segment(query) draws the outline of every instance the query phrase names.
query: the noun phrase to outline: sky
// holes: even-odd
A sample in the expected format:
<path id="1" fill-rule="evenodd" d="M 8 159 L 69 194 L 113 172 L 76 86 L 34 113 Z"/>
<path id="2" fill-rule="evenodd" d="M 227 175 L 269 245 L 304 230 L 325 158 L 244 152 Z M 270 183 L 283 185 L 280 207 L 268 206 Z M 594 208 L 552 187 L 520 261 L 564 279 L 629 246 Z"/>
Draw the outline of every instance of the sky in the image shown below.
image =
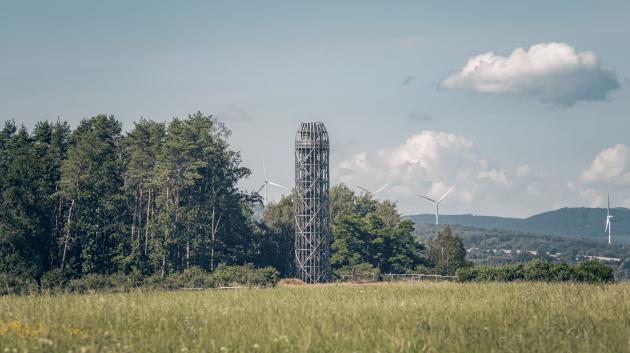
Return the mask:
<path id="1" fill-rule="evenodd" d="M 290 187 L 293 182 L 293 143 L 300 121 L 324 121 L 331 138 L 331 182 L 374 189 L 391 182 L 377 197 L 394 200 L 404 214 L 431 213 L 435 208 L 417 194 L 438 198 L 453 187 L 440 212 L 522 217 L 562 207 L 602 207 L 610 191 L 612 207 L 630 207 L 630 1 L 610 1 L 353 1 L 292 2 L 288 1 L 163 2 L 145 1 L 0 1 L 0 121 L 11 119 L 30 128 L 38 120 L 62 118 L 75 126 L 81 119 L 103 113 L 114 115 L 128 131 L 140 117 L 162 121 L 199 111 L 219 117 L 232 132 L 230 143 L 253 173 L 241 186 L 254 191 L 263 183 L 263 159 L 270 180 Z M 278 200 L 284 190 L 269 188 L 269 200 Z"/>

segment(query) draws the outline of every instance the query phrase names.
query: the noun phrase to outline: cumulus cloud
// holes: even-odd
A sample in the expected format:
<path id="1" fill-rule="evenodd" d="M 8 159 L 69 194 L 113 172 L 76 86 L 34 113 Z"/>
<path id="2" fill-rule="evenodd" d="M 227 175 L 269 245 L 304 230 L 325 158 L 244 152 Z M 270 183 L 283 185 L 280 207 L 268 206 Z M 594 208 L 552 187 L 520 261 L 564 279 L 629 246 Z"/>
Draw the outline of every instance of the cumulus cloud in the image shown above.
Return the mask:
<path id="1" fill-rule="evenodd" d="M 613 147 L 605 149 L 600 152 L 596 155 L 589 168 L 582 171 L 580 178 L 582 182 L 593 184 L 598 183 L 630 184 L 630 147 L 623 144 L 618 144 Z"/>
<path id="2" fill-rule="evenodd" d="M 441 88 L 456 90 L 466 90 L 485 93 L 506 93 L 537 97 L 543 101 L 555 105 L 567 107 L 579 101 L 595 101 L 606 100 L 610 92 L 620 87 L 619 79 L 613 69 L 602 64 L 593 51 L 578 52 L 566 43 L 537 43 L 527 49 L 517 48 L 508 57 L 489 52 L 469 58 L 465 66 L 459 71 L 449 76 L 440 83 Z"/>
<path id="3" fill-rule="evenodd" d="M 351 185 L 380 185 L 391 180 L 392 185 L 383 192 L 383 196 L 399 201 L 403 212 L 413 212 L 421 202 L 416 194 L 422 194 L 432 197 L 441 197 L 451 186 L 456 188 L 449 198 L 449 204 L 469 205 L 477 199 L 479 195 L 487 195 L 487 190 L 504 187 L 510 183 L 510 174 L 481 157 L 472 141 L 466 137 L 450 133 L 425 130 L 409 137 L 401 144 L 372 153 L 362 152 L 340 162 L 333 170 L 333 177 L 338 181 Z"/>
<path id="4" fill-rule="evenodd" d="M 602 150 L 584 170 L 573 177 L 558 177 L 535 168 L 528 164 L 518 164 L 511 168 L 506 168 L 491 160 L 477 149 L 473 141 L 466 137 L 451 133 L 426 130 L 410 136 L 399 144 L 372 153 L 360 152 L 336 164 L 332 171 L 333 180 L 352 186 L 358 185 L 378 187 L 386 182 L 391 182 L 390 186 L 379 195 L 384 198 L 398 201 L 401 211 L 408 214 L 426 213 L 433 212 L 432 206 L 416 196 L 420 194 L 434 198 L 440 197 L 451 187 L 456 187 L 443 206 L 444 214 L 465 213 L 522 217 L 563 207 L 604 207 L 607 193 L 611 191 L 613 206 L 630 206 L 630 147 L 621 144 Z"/>
<path id="5" fill-rule="evenodd" d="M 408 118 L 408 119 L 416 121 L 432 121 L 433 119 L 432 115 L 422 111 L 414 110 L 409 113 Z"/>
<path id="6" fill-rule="evenodd" d="M 493 169 L 489 170 L 484 170 L 480 171 L 477 175 L 477 178 L 482 179 L 488 179 L 500 184 L 507 184 L 507 179 L 505 173 L 505 171 L 501 171 L 496 169 Z"/>
<path id="7" fill-rule="evenodd" d="M 224 112 L 217 115 L 219 120 L 226 122 L 251 122 L 254 120 L 250 113 L 246 110 L 239 106 L 231 105 Z"/>

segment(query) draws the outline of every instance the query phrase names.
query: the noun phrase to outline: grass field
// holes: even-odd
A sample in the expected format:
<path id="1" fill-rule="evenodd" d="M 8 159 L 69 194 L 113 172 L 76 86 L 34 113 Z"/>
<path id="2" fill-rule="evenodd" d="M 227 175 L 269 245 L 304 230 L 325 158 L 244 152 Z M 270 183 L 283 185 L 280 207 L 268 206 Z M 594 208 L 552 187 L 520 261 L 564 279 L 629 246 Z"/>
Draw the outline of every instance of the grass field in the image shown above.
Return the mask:
<path id="1" fill-rule="evenodd" d="M 214 290 L 195 292 L 137 292 L 114 294 L 0 297 L 0 352 L 256 352 L 630 352 L 630 284 L 597 285 L 528 283 L 484 284 L 428 283 L 416 284 L 338 285 L 283 287 L 268 289 Z"/>

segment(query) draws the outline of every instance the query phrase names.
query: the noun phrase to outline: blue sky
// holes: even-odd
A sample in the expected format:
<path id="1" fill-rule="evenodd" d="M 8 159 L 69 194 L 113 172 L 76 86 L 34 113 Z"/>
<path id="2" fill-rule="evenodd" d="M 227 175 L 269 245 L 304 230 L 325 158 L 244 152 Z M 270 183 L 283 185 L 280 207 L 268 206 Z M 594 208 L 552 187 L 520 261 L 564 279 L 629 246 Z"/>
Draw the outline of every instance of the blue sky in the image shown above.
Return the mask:
<path id="1" fill-rule="evenodd" d="M 454 186 L 442 212 L 524 216 L 563 206 L 601 206 L 609 190 L 614 205 L 630 207 L 630 90 L 630 1 L 427 2 L 323 2 L 303 4 L 292 2 L 201 2 L 97 1 L 16 2 L 0 1 L 0 120 L 13 119 L 30 127 L 37 120 L 63 118 L 75 125 L 80 119 L 102 113 L 114 114 L 129 130 L 140 117 L 162 120 L 200 110 L 223 118 L 233 132 L 231 142 L 254 173 L 242 186 L 253 190 L 262 183 L 262 159 L 266 161 L 271 179 L 284 185 L 292 185 L 294 134 L 301 120 L 325 121 L 332 140 L 332 181 L 375 188 L 388 181 L 393 183 L 378 196 L 397 200 L 403 213 L 432 212 L 432 207 L 414 194 L 439 195 Z M 484 62 L 474 73 L 463 73 L 466 64 Z M 272 199 L 280 197 L 280 190 L 269 191 Z M 510 56 L 519 47 L 524 55 Z"/>

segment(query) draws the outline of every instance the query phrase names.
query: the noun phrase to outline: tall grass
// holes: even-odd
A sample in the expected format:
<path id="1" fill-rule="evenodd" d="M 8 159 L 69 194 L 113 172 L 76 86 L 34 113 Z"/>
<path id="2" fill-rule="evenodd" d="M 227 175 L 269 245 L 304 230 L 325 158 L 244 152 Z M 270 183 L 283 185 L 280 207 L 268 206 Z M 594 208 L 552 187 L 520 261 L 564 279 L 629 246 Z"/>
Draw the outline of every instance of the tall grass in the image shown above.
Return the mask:
<path id="1" fill-rule="evenodd" d="M 630 350 L 630 284 L 590 285 L 586 284 L 506 283 L 422 283 L 416 284 L 337 285 L 184 292 L 139 291 L 128 293 L 15 297 L 0 297 L 0 351 L 63 352 L 359 352 L 626 352 Z"/>

